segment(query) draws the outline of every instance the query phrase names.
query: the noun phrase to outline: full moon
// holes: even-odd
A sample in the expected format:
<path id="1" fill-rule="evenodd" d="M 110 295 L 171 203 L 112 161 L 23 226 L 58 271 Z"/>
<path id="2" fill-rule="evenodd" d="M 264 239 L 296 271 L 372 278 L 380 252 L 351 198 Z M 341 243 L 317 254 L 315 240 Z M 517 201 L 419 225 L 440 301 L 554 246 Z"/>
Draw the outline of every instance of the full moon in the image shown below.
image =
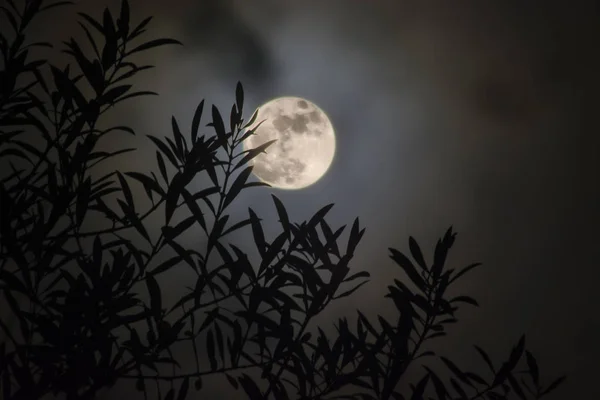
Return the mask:
<path id="1" fill-rule="evenodd" d="M 302 189 L 317 182 L 327 171 L 333 160 L 336 146 L 334 129 L 327 115 L 315 104 L 305 99 L 297 97 L 282 97 L 271 100 L 259 107 L 256 122 L 248 129 L 255 129 L 255 133 L 244 141 L 244 150 L 255 148 L 271 140 L 277 140 L 264 151 L 252 160 L 253 172 L 260 180 L 280 189 Z"/>

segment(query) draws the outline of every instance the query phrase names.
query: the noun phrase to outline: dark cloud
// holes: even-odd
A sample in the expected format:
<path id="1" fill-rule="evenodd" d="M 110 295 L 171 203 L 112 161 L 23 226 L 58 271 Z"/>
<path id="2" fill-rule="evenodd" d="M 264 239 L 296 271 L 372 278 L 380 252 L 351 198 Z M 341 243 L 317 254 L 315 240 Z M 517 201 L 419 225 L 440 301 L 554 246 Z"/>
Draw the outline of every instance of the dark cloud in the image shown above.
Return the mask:
<path id="1" fill-rule="evenodd" d="M 196 104 L 203 98 L 227 111 L 234 100 L 235 83 L 240 79 L 246 88 L 247 112 L 271 98 L 292 94 L 313 101 L 329 115 L 338 135 L 335 161 L 323 180 L 301 191 L 277 191 L 295 221 L 307 218 L 328 202 L 337 203 L 330 216 L 332 226 L 346 224 L 357 215 L 368 229 L 354 263 L 372 271 L 373 281 L 362 289 L 362 294 L 332 307 L 323 324 L 355 307 L 384 314 L 391 309 L 381 298 L 394 270 L 387 258 L 387 246 L 404 248 L 408 235 L 414 235 L 429 248 L 451 223 L 460 232 L 451 261 L 458 266 L 474 261 L 484 261 L 484 268 L 463 283 L 462 289 L 480 300 L 483 308 L 463 314 L 454 335 L 440 351 L 467 359 L 471 342 L 492 348 L 492 354 L 502 358 L 523 331 L 549 374 L 570 373 L 569 386 L 554 398 L 600 398 L 593 373 L 600 350 L 592 340 L 600 334 L 596 307 L 600 249 L 598 245 L 600 142 L 598 138 L 599 55 L 597 41 L 600 29 L 597 2 L 576 2 L 466 1 L 458 5 L 442 0 L 429 2 L 386 0 L 278 1 L 274 0 L 148 1 L 132 1 L 132 15 L 156 15 L 155 36 L 177 36 L 187 47 L 162 51 L 153 62 L 158 68 L 138 83 L 146 89 L 159 91 L 162 97 L 129 105 L 115 120 L 128 117 L 135 128 L 151 135 L 168 133 L 171 113 L 188 124 Z M 245 194 L 231 218 L 244 218 L 249 205 L 271 224 L 266 231 L 275 232 L 277 219 L 266 190 Z M 153 153 L 149 157 L 123 161 L 126 170 L 143 169 Z M 49 34 L 63 39 L 63 33 L 45 24 Z M 80 7 L 94 8 L 101 4 L 83 3 Z M 173 277 L 174 286 L 185 279 Z"/>

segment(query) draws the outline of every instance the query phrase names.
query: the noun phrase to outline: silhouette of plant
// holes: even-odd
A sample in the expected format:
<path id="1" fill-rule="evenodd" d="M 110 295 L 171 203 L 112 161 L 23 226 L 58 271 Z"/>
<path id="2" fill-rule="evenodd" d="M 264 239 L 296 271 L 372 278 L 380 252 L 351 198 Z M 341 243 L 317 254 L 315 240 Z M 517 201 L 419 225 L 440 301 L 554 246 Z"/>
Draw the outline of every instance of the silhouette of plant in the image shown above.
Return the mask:
<path id="1" fill-rule="evenodd" d="M 346 227 L 333 228 L 324 220 L 332 205 L 324 206 L 307 221 L 292 223 L 281 200 L 271 196 L 282 228 L 274 238 L 266 238 L 259 216 L 250 208 L 246 219 L 234 222 L 229 211 L 242 191 L 267 184 L 250 181 L 253 159 L 272 143 L 244 151 L 240 144 L 254 132 L 256 113 L 247 122 L 243 119 L 244 91 L 238 82 L 227 126 L 215 105 L 211 109 L 210 135 L 199 132 L 205 101 L 198 104 L 187 136 L 173 117 L 171 138 L 148 137 L 155 147 L 159 174 L 115 171 L 99 176 L 97 166 L 136 149 L 101 151 L 98 143 L 111 133 L 136 133 L 126 125 L 100 129 L 102 114 L 124 100 L 156 93 L 133 90 L 127 80 L 152 66 L 135 64 L 135 54 L 179 41 L 162 38 L 139 43 L 152 18 L 133 25 L 127 0 L 123 0 L 117 18 L 106 8 L 101 21 L 81 12 L 79 21 L 93 54 L 86 54 L 75 38 L 63 43 L 73 62 L 62 69 L 43 60 L 29 61 L 30 49 L 49 43 L 26 43 L 25 30 L 39 13 L 71 2 L 25 1 L 21 7 L 11 0 L 0 7 L 8 22 L 0 34 L 3 67 L 0 78 L 0 152 L 4 166 L 0 187 L 0 289 L 2 297 L 0 360 L 0 390 L 4 399 L 39 399 L 50 393 L 72 399 L 90 399 L 119 380 L 130 380 L 146 398 L 185 399 L 192 383 L 201 392 L 203 377 L 223 374 L 234 389 L 243 392 L 251 399 L 409 399 L 538 399 L 557 388 L 564 377 L 543 386 L 537 362 L 521 338 L 503 363 L 494 363 L 482 348 L 474 347 L 490 371 L 485 376 L 463 370 L 446 357 L 439 357 L 425 347 L 430 341 L 445 335 L 461 303 L 478 305 L 470 296 L 447 297 L 451 284 L 480 264 L 470 265 L 457 271 L 446 267 L 446 257 L 456 238 L 451 227 L 435 246 L 432 264 L 428 264 L 416 240 L 409 238 L 410 258 L 391 248 L 391 258 L 409 279 L 395 279 L 386 296 L 394 302 L 398 314 L 391 321 L 379 315 L 374 322 L 358 310 L 355 325 L 340 317 L 334 335 L 311 323 L 332 301 L 352 294 L 368 281 L 369 272 L 351 270 L 350 262 L 365 231 L 355 218 L 344 244 L 341 239 Z M 196 280 L 174 304 L 165 304 L 159 279 L 162 273 L 188 266 Z M 412 394 L 400 395 L 398 387 L 409 367 L 420 359 L 439 359 L 448 369 L 442 372 L 425 365 L 422 378 L 412 388 Z M 198 229 L 207 237 L 205 249 L 187 249 L 177 241 L 183 233 Z M 256 256 L 228 241 L 228 235 L 244 229 L 252 233 Z M 173 351 L 184 344 L 194 353 L 195 367 L 184 371 Z M 149 216 L 164 213 L 164 226 L 156 235 L 146 227 Z M 132 187 L 140 185 L 151 203 L 143 210 L 134 197 Z M 191 181 L 205 175 L 208 185 L 193 193 Z M 27 134 L 35 134 L 40 146 L 21 139 Z"/>

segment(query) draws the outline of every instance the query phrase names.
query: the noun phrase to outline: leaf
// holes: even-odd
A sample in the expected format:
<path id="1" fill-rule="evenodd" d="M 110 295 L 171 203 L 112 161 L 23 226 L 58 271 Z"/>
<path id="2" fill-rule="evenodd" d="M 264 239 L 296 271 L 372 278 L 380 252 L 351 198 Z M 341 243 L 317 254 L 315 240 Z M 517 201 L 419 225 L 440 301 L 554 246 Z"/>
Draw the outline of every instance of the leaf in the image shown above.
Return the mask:
<path id="1" fill-rule="evenodd" d="M 144 187 L 149 197 L 151 198 L 150 190 L 151 190 L 162 196 L 166 195 L 164 191 L 160 186 L 158 182 L 148 176 L 141 173 L 135 172 L 126 172 L 125 174 L 135 179 L 141 183 Z"/>
<path id="2" fill-rule="evenodd" d="M 114 104 L 118 98 L 125 94 L 131 89 L 132 85 L 120 85 L 110 89 L 104 93 L 99 97 L 98 101 L 100 105 L 109 104 Z M 118 99 L 121 100 L 123 99 Z"/>
<path id="3" fill-rule="evenodd" d="M 257 156 L 262 153 L 266 153 L 265 150 L 278 140 L 276 139 L 265 142 L 258 146 L 244 151 L 242 154 L 245 153 L 241 160 L 237 163 L 233 169 L 234 171 L 242 166 L 246 164 Z"/>
<path id="4" fill-rule="evenodd" d="M 449 280 L 449 284 L 450 284 L 471 270 L 477 267 L 483 265 L 480 263 L 474 263 L 464 268 L 456 274 Z"/>
<path id="5" fill-rule="evenodd" d="M 519 398 L 523 400 L 527 400 L 527 398 L 524 393 L 519 384 L 514 377 L 513 374 L 508 374 L 508 380 L 510 385 Z"/>
<path id="6" fill-rule="evenodd" d="M 409 248 L 413 257 L 417 263 L 423 270 L 427 271 L 428 269 L 422 253 L 420 248 L 418 244 L 415 239 L 411 236 L 409 238 Z"/>
<path id="7" fill-rule="evenodd" d="M 234 182 L 231 186 L 225 197 L 225 200 L 223 204 L 223 209 L 225 209 L 237 196 L 240 193 L 249 177 L 252 172 L 253 168 L 251 165 L 242 171 L 237 177 Z"/>
<path id="8" fill-rule="evenodd" d="M 524 334 L 519 340 L 517 344 L 512 350 L 508 360 L 501 367 L 496 374 L 496 375 L 492 384 L 494 386 L 498 385 L 502 383 L 507 379 L 509 374 L 513 371 L 516 366 L 522 355 L 524 350 L 525 340 Z"/>
<path id="9" fill-rule="evenodd" d="M 238 222 L 231 226 L 222 233 L 221 238 L 230 233 L 240 229 L 246 226 L 251 224 L 251 220 L 249 218 Z"/>
<path id="10" fill-rule="evenodd" d="M 445 357 L 441 356 L 440 358 L 444 363 L 456 377 L 467 384 L 471 385 L 470 381 L 464 372 L 450 360 Z"/>
<path id="11" fill-rule="evenodd" d="M 426 292 L 426 285 L 424 281 L 412 263 L 404 254 L 393 248 L 388 248 L 391 253 L 390 258 L 400 266 L 405 272 L 411 280 L 422 292 Z"/>
<path id="12" fill-rule="evenodd" d="M 216 371 L 217 367 L 217 363 L 215 353 L 215 346 L 214 341 L 213 334 L 211 330 L 210 329 L 207 333 L 206 343 L 207 355 L 208 355 L 211 368 L 212 371 Z"/>
<path id="13" fill-rule="evenodd" d="M 130 10 L 129 5 L 127 0 L 121 0 L 121 8 L 119 16 L 117 23 L 119 30 L 120 36 L 126 39 L 129 32 L 130 14 Z"/>
<path id="14" fill-rule="evenodd" d="M 101 24 L 97 21 L 87 14 L 78 11 L 78 15 L 82 17 L 93 27 L 100 33 L 104 36 L 104 30 Z"/>
<path id="15" fill-rule="evenodd" d="M 337 299 L 345 297 L 350 295 L 360 288 L 362 286 L 367 283 L 367 281 L 363 281 L 351 289 L 343 292 L 333 297 L 333 299 Z"/>
<path id="16" fill-rule="evenodd" d="M 255 244 L 260 254 L 263 258 L 266 251 L 266 243 L 263 230 L 261 225 L 260 220 L 251 208 L 248 208 L 252 227 L 252 231 Z"/>
<path id="17" fill-rule="evenodd" d="M 430 377 L 428 373 L 421 379 L 414 389 L 412 395 L 411 400 L 421 400 L 426 386 L 428 382 Z"/>
<path id="18" fill-rule="evenodd" d="M 495 369 L 491 360 L 488 354 L 480 347 L 476 345 L 475 344 L 475 348 L 481 356 L 488 366 L 493 373 L 495 374 Z"/>
<path id="19" fill-rule="evenodd" d="M 105 8 L 103 15 L 103 24 L 105 40 L 105 45 L 103 49 L 101 60 L 105 72 L 113 65 L 116 60 L 117 54 L 117 36 L 115 27 L 112 16 L 108 8 Z"/>
<path id="20" fill-rule="evenodd" d="M 168 185 L 168 177 L 164 160 L 160 152 L 156 151 L 156 155 L 157 161 L 161 175 L 163 178 L 166 184 Z"/>
<path id="21" fill-rule="evenodd" d="M 429 368 L 425 366 L 424 368 L 428 371 L 430 377 L 431 377 L 438 399 L 436 400 L 445 400 L 447 397 L 448 393 L 445 387 L 445 386 L 439 377 Z"/>
<path id="22" fill-rule="evenodd" d="M 180 129 L 176 120 L 174 116 L 172 116 L 171 120 L 172 126 L 172 130 L 173 134 L 176 144 L 177 154 L 179 157 L 179 159 L 183 160 L 184 158 L 184 147 L 185 139 L 184 139 Z"/>
<path id="23" fill-rule="evenodd" d="M 539 387 L 539 370 L 536 359 L 535 358 L 530 351 L 526 351 L 526 360 L 529 370 L 531 376 L 533 381 L 536 386 L 536 388 Z"/>
<path id="24" fill-rule="evenodd" d="M 476 300 L 469 296 L 458 296 L 450 300 L 450 303 L 461 302 L 476 306 L 479 306 L 478 302 Z"/>
<path id="25" fill-rule="evenodd" d="M 319 224 L 334 205 L 333 203 L 332 203 L 325 206 L 315 213 L 313 217 L 311 218 L 307 224 L 308 231 L 313 229 Z"/>
<path id="26" fill-rule="evenodd" d="M 168 147 L 168 146 L 164 144 L 161 140 L 151 135 L 146 135 L 159 149 L 162 153 L 166 155 L 169 160 L 174 167 L 178 167 L 178 164 L 176 159 L 174 155 Z"/>
<path id="27" fill-rule="evenodd" d="M 189 377 L 185 377 L 180 387 L 179 392 L 177 398 L 177 400 L 185 400 L 186 397 L 189 390 Z M 123 1 L 126 2 L 126 0 Z"/>
<path id="28" fill-rule="evenodd" d="M 233 388 L 237 390 L 239 387 L 238 382 L 230 375 L 226 373 L 225 374 L 225 375 L 228 381 L 232 386 Z"/>
<path id="29" fill-rule="evenodd" d="M 166 196 L 165 211 L 165 220 L 167 224 L 168 224 L 172 217 L 177 206 L 180 195 L 190 181 L 193 176 L 185 173 L 178 172 L 173 178 L 170 185 Z"/>
<path id="30" fill-rule="evenodd" d="M 545 395 L 553 391 L 566 380 L 566 376 L 561 376 L 555 380 L 545 389 L 540 393 L 540 397 Z"/>
<path id="31" fill-rule="evenodd" d="M 132 193 L 125 179 L 121 173 L 117 171 L 117 176 L 120 182 L 120 184 L 122 188 L 126 203 L 132 210 L 133 211 L 135 210 L 134 205 L 134 203 Z"/>
<path id="32" fill-rule="evenodd" d="M 146 229 L 137 215 L 130 207 L 121 200 L 117 198 L 117 202 L 123 211 L 124 215 L 128 218 L 135 229 L 149 242 L 151 241 Z"/>
<path id="33" fill-rule="evenodd" d="M 183 259 L 184 258 L 179 255 L 177 255 L 163 262 L 156 267 L 156 268 L 149 272 L 150 274 L 155 275 L 156 275 L 163 272 L 168 270 L 182 261 Z"/>
<path id="34" fill-rule="evenodd" d="M 279 221 L 281 224 L 285 233 L 289 238 L 290 227 L 290 223 L 288 215 L 286 211 L 285 207 L 279 198 L 272 194 L 272 198 L 274 203 L 275 203 L 276 209 L 279 217 Z"/>
<path id="35" fill-rule="evenodd" d="M 206 226 L 205 220 L 203 214 L 195 200 L 192 196 L 185 188 L 182 192 L 184 199 L 188 208 L 192 213 L 192 214 L 205 232 L 207 231 Z"/>
<path id="36" fill-rule="evenodd" d="M 225 134 L 225 127 L 222 118 L 218 109 L 214 104 L 212 107 L 212 119 L 213 117 L 212 125 L 218 138 L 221 142 L 221 146 L 226 150 L 227 142 Z"/>
<path id="37" fill-rule="evenodd" d="M 149 24 L 153 17 L 149 17 L 145 18 L 137 27 L 133 29 L 132 33 L 129 35 L 128 40 L 130 41 L 144 32 L 144 28 Z"/>
<path id="38" fill-rule="evenodd" d="M 128 56 L 137 52 L 138 52 L 165 45 L 173 44 L 182 45 L 182 43 L 174 39 L 164 38 L 159 39 L 155 39 L 138 46 L 131 50 L 125 53 L 125 56 Z"/>
<path id="39" fill-rule="evenodd" d="M 26 288 L 21 281 L 17 279 L 14 275 L 4 270 L 0 270 L 0 281 L 4 281 L 10 290 L 15 290 L 26 295 L 28 292 Z"/>
<path id="40" fill-rule="evenodd" d="M 244 94 L 243 89 L 241 82 L 238 81 L 236 87 L 236 105 L 239 113 L 241 114 L 243 109 L 244 98 Z"/>
<path id="41" fill-rule="evenodd" d="M 174 227 L 167 227 L 169 226 L 164 227 L 165 236 L 167 240 L 171 241 L 175 239 L 190 228 L 196 221 L 196 217 L 192 215 L 179 223 Z"/>
<path id="42" fill-rule="evenodd" d="M 158 96 L 158 93 L 151 91 L 140 91 L 131 93 L 119 98 L 118 100 L 113 103 L 115 104 L 121 102 L 125 100 L 137 97 L 152 95 L 153 96 Z"/>
<path id="43" fill-rule="evenodd" d="M 204 100 L 202 100 L 197 107 L 194 114 L 192 122 L 191 133 L 192 139 L 192 143 L 195 144 L 197 140 L 198 131 L 200 122 L 202 116 L 204 104 Z"/>
<path id="44" fill-rule="evenodd" d="M 150 296 L 151 310 L 155 320 L 160 320 L 162 313 L 162 301 L 160 289 L 156 280 L 153 275 L 147 275 L 146 279 L 146 283 L 148 291 Z"/>
<path id="45" fill-rule="evenodd" d="M 348 241 L 347 248 L 347 253 L 352 256 L 366 229 L 359 230 L 359 219 L 355 217 L 351 230 Z"/>
<path id="46" fill-rule="evenodd" d="M 238 380 L 242 386 L 242 387 L 248 396 L 249 399 L 256 399 L 258 400 L 263 399 L 263 396 L 255 382 L 246 374 L 242 374 L 242 377 L 238 378 Z"/>
<path id="47" fill-rule="evenodd" d="M 83 222 L 84 218 L 88 209 L 90 196 L 91 182 L 91 178 L 87 177 L 85 181 L 78 187 L 77 195 L 76 208 L 76 220 L 80 227 Z"/>

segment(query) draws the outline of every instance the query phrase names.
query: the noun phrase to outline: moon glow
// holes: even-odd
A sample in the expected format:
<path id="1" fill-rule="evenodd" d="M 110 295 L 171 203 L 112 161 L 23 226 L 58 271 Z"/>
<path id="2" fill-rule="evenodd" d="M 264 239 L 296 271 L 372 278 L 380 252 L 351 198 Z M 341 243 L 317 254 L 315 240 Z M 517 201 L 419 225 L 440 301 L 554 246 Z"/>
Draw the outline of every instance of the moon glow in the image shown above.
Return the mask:
<path id="1" fill-rule="evenodd" d="M 252 160 L 253 172 L 260 180 L 280 189 L 302 189 L 317 182 L 327 171 L 333 160 L 336 146 L 334 129 L 326 113 L 313 103 L 305 99 L 297 97 L 281 97 L 272 100 L 259 107 L 255 124 L 248 129 L 255 129 L 254 134 L 247 138 L 244 142 L 244 150 L 255 148 L 271 140 L 277 140 L 262 153 L 258 155 Z M 263 120 L 261 125 L 255 128 Z"/>

